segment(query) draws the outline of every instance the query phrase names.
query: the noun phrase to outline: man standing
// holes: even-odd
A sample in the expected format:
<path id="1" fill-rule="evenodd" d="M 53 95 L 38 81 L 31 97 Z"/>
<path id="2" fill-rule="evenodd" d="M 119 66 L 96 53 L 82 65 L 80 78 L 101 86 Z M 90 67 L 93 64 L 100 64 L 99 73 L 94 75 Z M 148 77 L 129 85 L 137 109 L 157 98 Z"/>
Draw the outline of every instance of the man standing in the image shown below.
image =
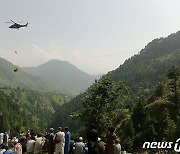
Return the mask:
<path id="1" fill-rule="evenodd" d="M 98 148 L 97 143 L 98 145 L 98 133 L 94 126 L 95 125 L 90 125 L 90 128 L 87 133 L 87 137 L 88 145 L 87 143 L 88 149 L 88 154 L 98 154 Z"/>
<path id="2" fill-rule="evenodd" d="M 4 143 L 3 142 L 4 133 L 0 132 L 0 145 Z"/>
<path id="3" fill-rule="evenodd" d="M 55 149 L 55 153 L 58 154 L 64 154 L 64 150 L 65 140 L 65 134 L 62 130 L 62 127 L 60 127 L 59 126 L 58 131 L 55 136 L 54 138 L 55 144 L 56 142 Z M 55 141 L 58 140 L 58 142 Z"/>
<path id="4" fill-rule="evenodd" d="M 8 142 L 9 136 L 7 132 L 5 132 L 3 138 L 3 144 L 8 147 Z"/>
<path id="5" fill-rule="evenodd" d="M 68 127 L 65 127 L 65 143 L 64 154 L 69 154 L 70 148 L 71 132 L 70 134 Z"/>
<path id="6" fill-rule="evenodd" d="M 54 154 L 55 145 L 54 144 L 54 129 L 52 128 L 50 128 L 50 133 L 47 137 L 46 141 L 49 141 L 47 142 L 49 143 L 45 142 L 47 143 L 47 150 L 48 154 Z"/>
<path id="7" fill-rule="evenodd" d="M 117 138 L 117 137 L 114 131 L 115 131 L 115 128 L 113 127 L 109 127 L 107 131 L 106 138 L 106 143 L 105 150 L 106 154 L 114 154 L 114 147 L 115 141 Z"/>

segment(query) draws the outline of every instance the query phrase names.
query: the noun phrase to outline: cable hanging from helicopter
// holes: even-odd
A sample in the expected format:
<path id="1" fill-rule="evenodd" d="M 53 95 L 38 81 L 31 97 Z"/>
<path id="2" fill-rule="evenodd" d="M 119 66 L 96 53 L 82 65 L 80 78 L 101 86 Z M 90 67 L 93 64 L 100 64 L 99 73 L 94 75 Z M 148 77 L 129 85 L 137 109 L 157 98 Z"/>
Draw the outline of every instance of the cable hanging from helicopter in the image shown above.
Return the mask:
<path id="1" fill-rule="evenodd" d="M 18 67 L 17 66 L 14 68 L 14 72 L 17 72 L 18 71 Z M 15 54 L 17 54 L 17 51 L 15 51 Z"/>

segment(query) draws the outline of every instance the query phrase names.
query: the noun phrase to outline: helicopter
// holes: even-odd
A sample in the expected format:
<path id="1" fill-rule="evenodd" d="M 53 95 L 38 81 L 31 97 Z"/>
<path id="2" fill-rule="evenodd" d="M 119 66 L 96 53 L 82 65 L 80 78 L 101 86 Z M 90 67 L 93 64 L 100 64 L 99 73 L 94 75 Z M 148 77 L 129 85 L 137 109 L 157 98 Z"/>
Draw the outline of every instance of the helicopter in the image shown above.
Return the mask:
<path id="1" fill-rule="evenodd" d="M 15 22 L 12 20 L 9 21 L 11 22 L 5 22 L 8 23 L 12 23 L 12 25 L 8 28 L 14 29 L 18 29 L 22 27 L 28 27 L 26 26 L 30 23 L 27 23 L 23 25 L 24 24 L 19 24 Z"/>

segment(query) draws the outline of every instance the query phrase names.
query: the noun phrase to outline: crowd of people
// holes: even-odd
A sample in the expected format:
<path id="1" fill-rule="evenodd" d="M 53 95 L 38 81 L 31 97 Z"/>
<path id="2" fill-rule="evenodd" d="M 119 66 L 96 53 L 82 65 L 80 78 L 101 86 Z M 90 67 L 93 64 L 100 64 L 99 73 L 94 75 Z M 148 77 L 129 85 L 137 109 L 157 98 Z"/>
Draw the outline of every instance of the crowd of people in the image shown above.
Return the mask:
<path id="1" fill-rule="evenodd" d="M 59 126 L 57 131 L 56 131 L 52 128 L 50 128 L 49 133 L 45 134 L 46 135 L 41 134 L 37 134 L 32 130 L 25 133 L 21 131 L 18 136 L 19 137 L 10 137 L 7 132 L 4 133 L 0 132 L 0 154 L 43 154 L 41 153 L 56 154 L 120 154 L 121 152 L 121 148 L 120 141 L 116 134 L 114 132 L 115 129 L 112 127 L 108 127 L 106 137 L 100 137 L 99 138 L 98 133 L 92 125 L 88 131 L 87 130 L 86 140 L 82 139 L 84 138 L 80 136 L 79 137 L 73 140 L 70 132 L 67 126 L 63 129 L 64 128 L 60 127 Z"/>

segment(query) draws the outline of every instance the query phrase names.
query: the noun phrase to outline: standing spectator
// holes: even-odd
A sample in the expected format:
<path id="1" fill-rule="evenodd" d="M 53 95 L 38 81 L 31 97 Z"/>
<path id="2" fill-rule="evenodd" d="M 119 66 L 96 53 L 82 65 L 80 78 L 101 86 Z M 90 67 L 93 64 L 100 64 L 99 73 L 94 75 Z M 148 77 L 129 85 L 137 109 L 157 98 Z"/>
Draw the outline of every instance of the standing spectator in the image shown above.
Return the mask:
<path id="1" fill-rule="evenodd" d="M 27 151 L 27 141 L 25 136 L 22 136 L 19 141 L 19 142 L 22 146 L 22 154 L 25 154 Z"/>
<path id="2" fill-rule="evenodd" d="M 15 154 L 22 154 L 22 145 L 19 143 L 18 142 L 17 138 L 15 141 L 14 139 L 14 150 Z"/>
<path id="3" fill-rule="evenodd" d="M 75 147 L 74 154 L 84 154 L 85 146 L 85 144 L 83 142 L 83 138 L 81 137 L 79 137 L 79 140 L 75 143 Z"/>
<path id="4" fill-rule="evenodd" d="M 19 137 L 19 139 L 23 137 L 24 136 L 24 132 L 20 130 L 19 133 L 18 139 Z"/>
<path id="5" fill-rule="evenodd" d="M 0 132 L 0 145 L 3 144 L 3 139 L 4 133 Z"/>
<path id="6" fill-rule="evenodd" d="M 1 144 L 0 147 L 0 154 L 4 154 L 8 149 L 5 145 Z"/>
<path id="7" fill-rule="evenodd" d="M 64 150 L 65 140 L 65 134 L 62 130 L 62 127 L 60 127 L 59 126 L 58 131 L 56 134 L 54 138 L 55 144 L 56 142 L 55 149 L 55 153 L 58 154 L 64 154 Z M 58 141 L 59 142 L 56 141 L 57 139 Z"/>
<path id="8" fill-rule="evenodd" d="M 98 138 L 98 154 L 105 154 L 105 142 L 101 139 L 103 138 Z"/>
<path id="9" fill-rule="evenodd" d="M 106 143 L 105 150 L 106 154 L 114 154 L 114 147 L 115 141 L 117 138 L 116 134 L 114 133 L 115 129 L 114 127 L 109 127 L 107 131 L 106 138 Z"/>
<path id="10" fill-rule="evenodd" d="M 37 137 L 36 139 L 35 137 L 35 145 L 34 150 L 34 154 L 40 153 L 42 150 L 42 142 L 43 140 L 42 135 L 38 134 Z"/>
<path id="11" fill-rule="evenodd" d="M 27 142 L 27 153 L 32 154 L 34 152 L 35 140 L 34 136 L 31 136 L 29 140 Z"/>
<path id="12" fill-rule="evenodd" d="M 70 148 L 71 134 L 69 131 L 68 127 L 65 127 L 65 143 L 64 154 L 69 154 Z"/>
<path id="13" fill-rule="evenodd" d="M 98 153 L 98 146 L 97 148 L 98 142 L 98 135 L 97 131 L 93 125 L 90 125 L 90 128 L 88 132 L 87 133 L 87 137 L 88 143 L 87 144 L 88 150 L 88 154 L 94 154 Z"/>
<path id="14" fill-rule="evenodd" d="M 14 138 L 10 137 L 8 141 L 8 147 L 9 149 L 13 149 L 14 147 L 14 140 L 17 138 Z"/>
<path id="15" fill-rule="evenodd" d="M 50 133 L 51 134 L 47 135 L 45 143 L 46 147 L 47 145 L 47 150 L 48 154 L 54 154 L 55 147 L 54 140 L 54 128 L 50 128 Z"/>
<path id="16" fill-rule="evenodd" d="M 30 130 L 30 136 L 31 136 L 35 138 L 36 134 L 34 131 L 35 130 Z"/>
<path id="17" fill-rule="evenodd" d="M 71 136 L 70 145 L 70 149 L 69 154 L 73 154 L 74 148 L 73 150 L 75 143 L 72 137 Z"/>
<path id="18" fill-rule="evenodd" d="M 3 138 L 3 144 L 8 147 L 8 142 L 9 136 L 7 132 L 5 132 Z"/>
<path id="19" fill-rule="evenodd" d="M 114 154 L 121 154 L 121 146 L 119 142 L 119 141 L 118 137 L 115 141 L 114 148 Z"/>

